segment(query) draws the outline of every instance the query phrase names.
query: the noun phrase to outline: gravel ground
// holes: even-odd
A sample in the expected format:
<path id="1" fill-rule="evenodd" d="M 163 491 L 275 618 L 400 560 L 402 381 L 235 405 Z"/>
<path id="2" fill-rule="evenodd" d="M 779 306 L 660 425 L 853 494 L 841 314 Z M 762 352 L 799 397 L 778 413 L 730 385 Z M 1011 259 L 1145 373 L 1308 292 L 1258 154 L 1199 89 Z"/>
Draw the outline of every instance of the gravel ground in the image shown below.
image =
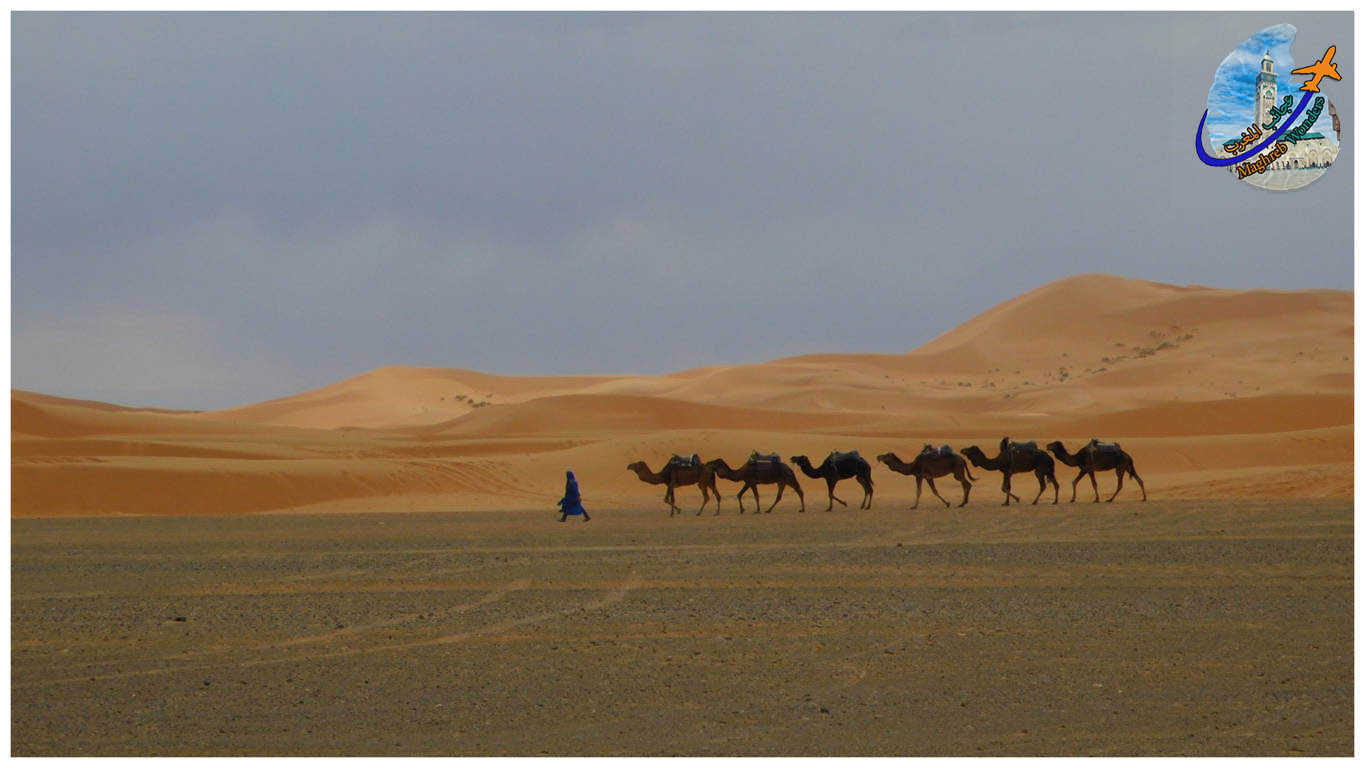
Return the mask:
<path id="1" fill-rule="evenodd" d="M 12 751 L 21 755 L 1351 755 L 1353 747 L 1353 513 L 1350 501 L 1239 502 L 1182 501 L 1025 507 L 814 512 L 667 518 L 663 511 L 598 511 L 591 522 L 556 523 L 551 512 L 12 520 Z"/>

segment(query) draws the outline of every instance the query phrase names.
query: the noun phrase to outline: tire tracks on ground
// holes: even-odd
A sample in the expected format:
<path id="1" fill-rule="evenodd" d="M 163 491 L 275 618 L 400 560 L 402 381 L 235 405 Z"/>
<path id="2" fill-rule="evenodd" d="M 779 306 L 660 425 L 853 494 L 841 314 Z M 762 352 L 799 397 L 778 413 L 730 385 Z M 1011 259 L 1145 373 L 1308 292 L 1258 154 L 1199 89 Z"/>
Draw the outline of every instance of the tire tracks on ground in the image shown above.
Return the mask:
<path id="1" fill-rule="evenodd" d="M 374 653 L 405 650 L 458 643 L 478 636 L 497 633 L 523 626 L 540 623 L 580 612 L 599 610 L 621 602 L 640 582 L 633 574 L 621 586 L 609 591 L 597 598 L 575 607 L 542 612 L 529 616 L 492 623 L 472 629 L 428 639 L 313 654 L 300 657 L 255 660 L 241 665 L 247 667 L 293 662 L 338 658 Z"/>
<path id="2" fill-rule="evenodd" d="M 522 626 L 540 623 L 580 612 L 600 610 L 620 602 L 639 584 L 639 579 L 633 574 L 618 587 L 576 606 L 533 614 L 529 616 L 486 624 L 463 631 L 421 640 L 319 652 L 237 662 L 216 661 L 207 663 L 182 664 L 111 673 L 22 682 L 12 680 L 11 690 L 66 684 L 86 683 L 227 667 L 246 668 L 289 663 L 307 662 L 452 644 Z M 331 640 L 402 622 L 406 619 L 373 623 L 327 633 L 297 637 L 286 641 L 249 646 L 244 650 L 262 650 L 273 647 L 292 647 Z M 467 613 L 501 600 L 507 595 L 530 587 L 532 581 L 529 577 L 516 580 L 493 590 L 478 599 L 453 607 L 444 613 L 450 614 Z M 161 662 L 195 658 L 187 653 L 160 658 Z M 236 648 L 192 653 L 219 653 Z"/>

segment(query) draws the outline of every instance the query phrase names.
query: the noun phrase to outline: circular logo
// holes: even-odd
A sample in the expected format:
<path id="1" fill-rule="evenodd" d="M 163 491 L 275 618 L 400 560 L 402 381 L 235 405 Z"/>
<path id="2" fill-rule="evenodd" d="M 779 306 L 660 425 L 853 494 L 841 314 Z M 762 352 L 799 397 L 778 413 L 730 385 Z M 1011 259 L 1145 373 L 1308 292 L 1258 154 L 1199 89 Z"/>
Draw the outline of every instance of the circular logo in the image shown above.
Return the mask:
<path id="1" fill-rule="evenodd" d="M 1321 89 L 1324 82 L 1342 80 L 1333 59 L 1338 49 L 1333 44 L 1311 65 L 1295 68 L 1290 49 L 1297 29 L 1287 23 L 1267 28 L 1249 38 L 1226 56 L 1216 71 L 1196 137 L 1196 154 L 1205 165 L 1223 169 L 1238 179 L 1263 189 L 1290 190 L 1304 187 L 1322 176 L 1335 162 L 1340 149 L 1341 125 L 1334 106 Z M 1290 76 L 1301 77 L 1299 82 L 1290 81 Z"/>

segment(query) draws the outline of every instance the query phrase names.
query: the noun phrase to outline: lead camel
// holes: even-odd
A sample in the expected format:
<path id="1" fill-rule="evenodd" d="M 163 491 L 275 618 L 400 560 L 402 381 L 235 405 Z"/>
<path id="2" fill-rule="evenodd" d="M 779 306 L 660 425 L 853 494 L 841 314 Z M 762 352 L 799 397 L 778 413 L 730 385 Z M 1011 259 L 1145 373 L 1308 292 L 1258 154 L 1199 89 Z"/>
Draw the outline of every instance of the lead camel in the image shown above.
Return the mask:
<path id="1" fill-rule="evenodd" d="M 670 506 L 669 517 L 683 510 L 674 503 L 674 489 L 679 486 L 698 485 L 702 491 L 703 499 L 702 504 L 697 513 L 699 516 L 709 500 L 710 494 L 715 493 L 718 514 L 721 496 L 716 488 L 714 475 L 706 465 L 697 461 L 694 467 L 682 467 L 670 461 L 659 473 L 652 472 L 644 461 L 636 461 L 627 466 L 628 470 L 636 473 L 641 481 L 651 484 L 664 484 L 668 487 L 663 500 Z"/>

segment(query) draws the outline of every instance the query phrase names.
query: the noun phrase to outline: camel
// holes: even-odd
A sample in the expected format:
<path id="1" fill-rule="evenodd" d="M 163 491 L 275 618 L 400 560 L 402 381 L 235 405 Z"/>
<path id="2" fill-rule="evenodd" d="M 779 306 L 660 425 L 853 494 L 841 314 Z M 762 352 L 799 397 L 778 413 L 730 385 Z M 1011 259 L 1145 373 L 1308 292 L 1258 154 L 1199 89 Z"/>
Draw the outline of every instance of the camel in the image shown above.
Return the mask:
<path id="1" fill-rule="evenodd" d="M 680 466 L 671 461 L 658 473 L 651 472 L 644 461 L 636 461 L 627 466 L 627 470 L 635 472 L 642 481 L 651 484 L 667 484 L 667 490 L 663 499 L 670 507 L 669 517 L 683 510 L 674 503 L 674 489 L 679 486 L 698 485 L 703 493 L 703 502 L 697 513 L 699 516 L 709 500 L 711 492 L 715 494 L 718 515 L 720 507 L 721 496 L 715 485 L 715 477 L 707 465 L 697 460 L 695 466 Z"/>
<path id="2" fill-rule="evenodd" d="M 804 513 L 804 496 L 793 470 L 776 455 L 764 456 L 754 453 L 745 463 L 736 469 L 731 469 L 722 457 L 706 463 L 715 476 L 732 481 L 740 481 L 744 483 L 737 497 L 739 502 L 740 514 L 744 514 L 743 495 L 746 490 L 752 490 L 756 505 L 755 514 L 761 507 L 756 485 L 777 483 L 778 487 L 777 497 L 764 514 L 770 513 L 780 500 L 787 486 L 792 487 L 802 502 L 800 511 Z"/>
<path id="3" fill-rule="evenodd" d="M 1115 492 L 1105 502 L 1112 502 L 1122 489 L 1125 474 L 1131 475 L 1138 483 L 1142 491 L 1143 501 L 1147 500 L 1145 486 L 1135 470 L 1132 458 L 1115 443 L 1105 445 L 1093 439 L 1074 454 L 1069 454 L 1061 441 L 1053 441 L 1045 447 L 1065 465 L 1081 468 L 1073 483 L 1073 497 L 1071 501 L 1075 503 L 1077 483 L 1088 474 L 1095 494 L 1094 502 L 1099 503 L 1099 497 L 1095 471 L 1116 470 L 1117 484 Z"/>
<path id="4" fill-rule="evenodd" d="M 909 463 L 903 461 L 893 452 L 880 455 L 876 459 L 893 471 L 912 476 L 916 479 L 916 500 L 911 509 L 917 509 L 920 501 L 923 483 L 927 481 L 932 493 L 944 503 L 946 508 L 952 505 L 938 493 L 934 484 L 934 478 L 951 475 L 962 484 L 963 498 L 960 507 L 967 503 L 972 481 L 977 480 L 971 474 L 968 464 L 960 455 L 951 452 L 944 454 L 926 445 L 925 450 Z"/>
<path id="5" fill-rule="evenodd" d="M 789 459 L 794 463 L 809 477 L 826 480 L 830 502 L 826 511 L 831 511 L 833 502 L 838 501 L 842 506 L 847 506 L 845 502 L 834 495 L 832 490 L 840 479 L 856 478 L 866 494 L 859 509 L 870 509 L 873 491 L 870 475 L 871 466 L 855 451 L 848 453 L 831 452 L 819 467 L 813 467 L 807 457 L 803 455 L 794 456 Z"/>
<path id="6" fill-rule="evenodd" d="M 1008 506 L 1012 497 L 1016 502 L 1022 503 L 1021 499 L 1010 491 L 1011 479 L 1012 474 L 1032 471 L 1038 479 L 1040 486 L 1039 491 L 1032 503 L 1037 504 L 1049 480 L 1054 488 L 1054 505 L 1059 501 L 1059 490 L 1055 475 L 1055 465 L 1052 457 L 1032 443 L 1012 443 L 1007 436 L 1001 440 L 1000 453 L 994 458 L 988 458 L 981 449 L 974 445 L 962 449 L 961 453 L 974 465 L 984 469 L 1003 472 L 1004 477 L 1002 489 L 1006 496 L 1004 505 Z"/>

